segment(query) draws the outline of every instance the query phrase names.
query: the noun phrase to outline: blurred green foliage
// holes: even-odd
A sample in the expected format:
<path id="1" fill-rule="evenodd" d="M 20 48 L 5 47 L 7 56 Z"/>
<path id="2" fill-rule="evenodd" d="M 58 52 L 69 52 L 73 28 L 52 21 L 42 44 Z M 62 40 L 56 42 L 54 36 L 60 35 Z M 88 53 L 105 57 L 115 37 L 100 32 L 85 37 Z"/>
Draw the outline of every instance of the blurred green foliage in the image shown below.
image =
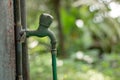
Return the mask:
<path id="1" fill-rule="evenodd" d="M 119 43 L 120 37 L 120 16 L 114 17 L 110 16 L 110 12 L 112 11 L 111 4 L 119 4 L 120 6 L 120 1 L 118 0 L 86 0 L 88 1 L 82 0 L 59 0 L 61 4 L 59 7 L 62 29 L 64 36 L 64 47 L 66 52 L 63 54 L 67 54 L 67 58 L 62 59 L 58 57 L 58 80 L 119 80 L 120 76 L 120 66 L 119 68 L 120 60 L 119 56 L 120 50 L 120 41 Z M 49 40 L 48 38 L 44 38 L 40 39 L 36 37 L 33 37 L 28 40 L 29 44 L 30 62 L 31 80 L 52 80 L 51 62 L 50 51 L 50 47 Z M 28 28 L 33 30 L 37 28 L 39 20 L 39 15 L 44 12 L 52 14 L 55 18 L 53 24 L 52 23 L 51 28 L 55 33 L 57 36 L 59 31 L 58 27 L 58 20 L 57 20 L 53 5 L 52 6 L 54 0 L 27 0 L 27 9 L 28 19 L 27 17 Z M 59 39 L 59 36 L 56 37 Z M 60 50 L 59 48 L 58 51 Z"/>
<path id="2" fill-rule="evenodd" d="M 58 70 L 57 74 L 58 72 L 58 80 L 119 80 L 120 76 L 120 66 L 119 68 L 120 64 L 120 59 L 118 54 L 116 55 L 117 54 L 112 54 L 110 55 L 104 55 L 104 59 L 102 60 L 96 60 L 95 59 L 96 63 L 87 63 L 86 61 L 80 60 L 76 60 L 75 57 L 71 56 L 71 58 L 64 59 L 60 60 L 62 59 L 57 59 Z M 51 63 L 51 58 L 50 54 L 46 53 L 48 54 L 41 54 L 43 55 L 36 54 L 32 54 L 30 58 L 31 64 L 30 63 L 31 71 L 30 69 L 31 73 L 31 80 L 52 80 L 52 72 L 51 68 L 52 70 Z M 74 56 L 76 56 L 75 53 Z"/>

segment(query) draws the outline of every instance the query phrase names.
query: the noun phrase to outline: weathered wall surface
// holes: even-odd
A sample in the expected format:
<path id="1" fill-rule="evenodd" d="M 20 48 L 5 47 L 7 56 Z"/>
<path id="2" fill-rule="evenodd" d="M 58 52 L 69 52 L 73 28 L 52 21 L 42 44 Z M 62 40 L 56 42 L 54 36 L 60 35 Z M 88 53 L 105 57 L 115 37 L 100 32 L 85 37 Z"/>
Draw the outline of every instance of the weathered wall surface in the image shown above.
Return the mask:
<path id="1" fill-rule="evenodd" d="M 14 41 L 14 22 L 13 17 L 14 19 L 13 14 L 13 0 L 0 0 L 0 80 L 15 80 L 15 49 L 14 44 L 15 46 Z"/>

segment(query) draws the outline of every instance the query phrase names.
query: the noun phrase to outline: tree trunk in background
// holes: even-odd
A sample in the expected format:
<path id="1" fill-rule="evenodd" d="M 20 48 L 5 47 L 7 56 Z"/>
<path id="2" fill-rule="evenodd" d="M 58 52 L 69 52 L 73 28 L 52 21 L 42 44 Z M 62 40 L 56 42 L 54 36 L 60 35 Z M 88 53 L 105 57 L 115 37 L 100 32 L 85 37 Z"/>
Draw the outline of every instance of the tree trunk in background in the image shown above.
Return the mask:
<path id="1" fill-rule="evenodd" d="M 15 68 L 16 70 L 15 65 L 15 46 L 14 41 L 15 43 L 14 38 L 14 21 L 13 17 L 14 19 L 13 12 L 13 0 L 0 0 L 0 80 L 15 80 Z"/>
<path id="2" fill-rule="evenodd" d="M 64 36 L 62 27 L 61 23 L 60 12 L 59 13 L 60 9 L 60 0 L 51 0 L 53 4 L 53 6 L 55 13 L 58 24 L 58 32 L 59 40 L 58 51 L 58 55 L 62 57 L 66 57 L 64 43 Z"/>

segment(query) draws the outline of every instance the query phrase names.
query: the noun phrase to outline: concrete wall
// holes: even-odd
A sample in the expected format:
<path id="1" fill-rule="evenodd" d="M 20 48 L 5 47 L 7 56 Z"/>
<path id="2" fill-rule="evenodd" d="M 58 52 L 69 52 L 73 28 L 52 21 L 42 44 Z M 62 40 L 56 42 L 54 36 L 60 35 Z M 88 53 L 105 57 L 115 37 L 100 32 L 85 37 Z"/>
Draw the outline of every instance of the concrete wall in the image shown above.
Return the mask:
<path id="1" fill-rule="evenodd" d="M 0 80 L 15 80 L 15 51 L 14 36 L 14 21 L 13 17 L 14 19 L 13 14 L 13 0 L 0 0 Z"/>

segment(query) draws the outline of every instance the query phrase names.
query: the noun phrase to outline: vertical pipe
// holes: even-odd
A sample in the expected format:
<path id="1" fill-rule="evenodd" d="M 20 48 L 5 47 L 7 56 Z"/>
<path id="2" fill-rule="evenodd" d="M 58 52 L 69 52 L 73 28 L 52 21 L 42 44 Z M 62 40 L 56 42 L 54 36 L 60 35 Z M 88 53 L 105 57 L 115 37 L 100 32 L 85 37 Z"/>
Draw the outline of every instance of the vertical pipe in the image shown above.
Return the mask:
<path id="1" fill-rule="evenodd" d="M 25 38 L 25 40 L 22 44 L 22 60 L 23 74 L 23 80 L 30 80 L 29 71 L 29 65 L 28 54 L 28 50 L 27 52 L 28 48 L 27 45 L 27 41 Z M 26 19 L 26 0 L 21 0 L 20 5 L 21 3 L 21 19 L 22 29 L 26 30 L 27 26 Z"/>
<path id="2" fill-rule="evenodd" d="M 21 20 L 22 28 L 25 29 L 27 28 L 26 19 L 26 0 L 20 0 L 21 13 Z"/>
<path id="3" fill-rule="evenodd" d="M 15 38 L 16 52 L 16 80 L 23 80 L 22 77 L 22 47 L 20 41 L 19 42 L 20 37 L 19 32 L 20 34 L 21 26 L 21 19 L 20 6 L 20 0 L 14 0 L 14 15 L 15 29 Z"/>
<path id="4" fill-rule="evenodd" d="M 55 54 L 53 50 L 51 53 L 52 57 L 52 68 L 53 76 L 53 80 L 57 80 L 57 69 L 56 64 L 57 66 L 56 61 L 56 52 Z"/>

